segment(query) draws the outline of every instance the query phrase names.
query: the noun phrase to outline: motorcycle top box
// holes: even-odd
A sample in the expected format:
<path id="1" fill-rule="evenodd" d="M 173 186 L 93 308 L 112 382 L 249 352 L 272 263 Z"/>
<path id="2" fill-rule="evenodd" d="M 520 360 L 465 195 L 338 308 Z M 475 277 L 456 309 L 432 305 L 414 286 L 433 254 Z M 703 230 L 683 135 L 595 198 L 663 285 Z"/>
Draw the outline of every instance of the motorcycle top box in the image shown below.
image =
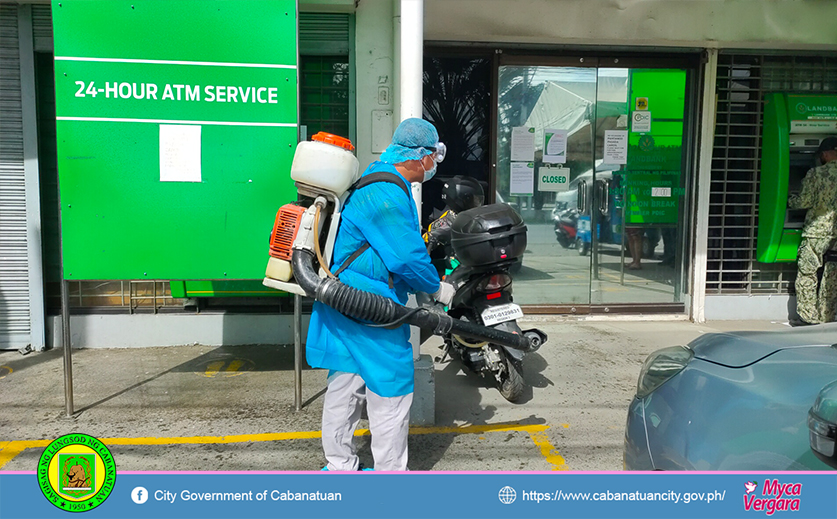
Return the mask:
<path id="1" fill-rule="evenodd" d="M 467 210 L 458 214 L 451 228 L 451 243 L 455 256 L 463 265 L 471 267 L 483 266 L 518 259 L 523 255 L 527 244 L 527 228 L 519 214 L 507 204 L 492 204 Z"/>

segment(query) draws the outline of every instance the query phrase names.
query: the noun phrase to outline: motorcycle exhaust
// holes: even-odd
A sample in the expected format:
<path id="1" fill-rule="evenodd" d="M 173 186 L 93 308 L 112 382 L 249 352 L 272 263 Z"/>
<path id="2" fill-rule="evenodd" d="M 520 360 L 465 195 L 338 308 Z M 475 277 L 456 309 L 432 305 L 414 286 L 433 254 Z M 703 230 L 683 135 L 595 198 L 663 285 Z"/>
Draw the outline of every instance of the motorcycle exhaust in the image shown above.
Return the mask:
<path id="1" fill-rule="evenodd" d="M 530 349 L 528 352 L 533 352 L 538 350 L 547 340 L 547 335 L 541 331 L 537 329 L 523 330 L 523 334 L 527 339 L 529 341 Z"/>

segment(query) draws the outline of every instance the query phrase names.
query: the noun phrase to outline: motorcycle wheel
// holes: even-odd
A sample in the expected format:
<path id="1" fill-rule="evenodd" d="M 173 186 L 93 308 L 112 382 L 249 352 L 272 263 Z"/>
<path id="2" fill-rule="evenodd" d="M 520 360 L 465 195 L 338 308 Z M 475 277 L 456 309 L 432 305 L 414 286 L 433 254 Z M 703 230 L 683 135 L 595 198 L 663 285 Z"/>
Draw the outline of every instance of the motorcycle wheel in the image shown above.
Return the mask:
<path id="1" fill-rule="evenodd" d="M 572 245 L 569 239 L 565 234 L 561 233 L 556 233 L 556 238 L 558 242 L 562 247 L 566 249 L 571 247 L 570 246 Z"/>
<path id="2" fill-rule="evenodd" d="M 590 244 L 585 242 L 580 238 L 576 238 L 576 247 L 578 254 L 582 256 L 586 256 L 589 252 Z"/>
<path id="3" fill-rule="evenodd" d="M 502 396 L 510 402 L 514 403 L 518 401 L 523 394 L 525 385 L 522 374 L 522 365 L 506 355 L 504 361 L 505 367 L 505 371 L 501 377 L 500 381 L 499 390 Z"/>

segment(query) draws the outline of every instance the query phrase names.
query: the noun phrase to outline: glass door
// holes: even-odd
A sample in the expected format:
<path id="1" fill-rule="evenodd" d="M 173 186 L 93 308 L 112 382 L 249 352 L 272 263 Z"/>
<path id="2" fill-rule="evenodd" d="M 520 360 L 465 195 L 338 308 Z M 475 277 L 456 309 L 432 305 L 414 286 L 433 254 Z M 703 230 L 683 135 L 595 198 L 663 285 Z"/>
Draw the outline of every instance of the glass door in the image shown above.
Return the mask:
<path id="1" fill-rule="evenodd" d="M 685 185 L 683 144 L 687 70 L 682 69 L 620 68 L 599 68 L 597 73 L 596 168 L 592 197 L 594 205 L 590 212 L 599 233 L 593 241 L 591 305 L 627 305 L 675 303 L 680 297 L 682 223 L 684 219 Z"/>
<path id="2" fill-rule="evenodd" d="M 516 302 L 531 305 L 589 305 L 591 276 L 590 261 L 591 242 L 582 240 L 584 220 L 578 216 L 591 201 L 589 195 L 593 184 L 597 72 L 594 67 L 501 66 L 498 72 L 498 107 L 496 182 L 496 201 L 509 203 L 521 214 L 528 227 L 528 245 L 520 271 L 515 274 L 514 296 Z"/>
<path id="3" fill-rule="evenodd" d="M 586 59 L 585 66 L 500 65 L 498 71 L 496 201 L 511 204 L 521 215 L 528 226 L 528 246 L 519 272 L 515 273 L 515 301 L 527 305 L 568 306 L 566 310 L 580 313 L 594 309 L 619 311 L 620 305 L 679 303 L 685 191 L 683 139 L 687 70 L 681 69 L 598 67 L 599 60 Z"/>

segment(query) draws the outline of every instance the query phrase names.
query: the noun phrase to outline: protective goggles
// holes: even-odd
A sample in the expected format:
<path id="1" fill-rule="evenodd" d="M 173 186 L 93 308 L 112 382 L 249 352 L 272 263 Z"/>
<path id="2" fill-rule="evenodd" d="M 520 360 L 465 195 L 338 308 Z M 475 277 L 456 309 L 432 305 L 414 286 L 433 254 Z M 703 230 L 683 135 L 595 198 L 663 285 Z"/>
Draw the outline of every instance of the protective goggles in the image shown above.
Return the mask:
<path id="1" fill-rule="evenodd" d="M 439 141 L 435 146 L 431 147 L 426 147 L 426 149 L 432 150 L 431 157 L 437 164 L 443 162 L 446 155 L 447 149 L 445 144 Z"/>

